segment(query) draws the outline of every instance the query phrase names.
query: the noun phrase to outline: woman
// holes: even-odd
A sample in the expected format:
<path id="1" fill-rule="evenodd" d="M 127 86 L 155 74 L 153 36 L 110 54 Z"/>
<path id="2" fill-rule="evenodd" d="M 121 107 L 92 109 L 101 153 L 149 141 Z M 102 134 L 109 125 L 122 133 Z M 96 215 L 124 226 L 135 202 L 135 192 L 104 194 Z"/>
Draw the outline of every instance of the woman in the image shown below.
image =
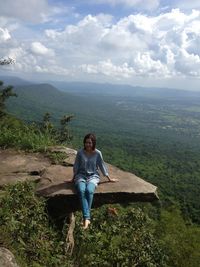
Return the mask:
<path id="1" fill-rule="evenodd" d="M 103 175 L 108 178 L 109 182 L 115 182 L 118 180 L 110 178 L 101 153 L 96 147 L 96 138 L 94 134 L 90 133 L 84 137 L 83 143 L 85 148 L 79 150 L 76 157 L 73 169 L 74 172 L 73 179 L 80 199 L 83 216 L 83 229 L 87 229 L 90 223 L 91 216 L 90 215 L 91 206 L 92 206 L 94 192 L 100 180 L 100 176 L 98 170 L 99 168 Z"/>

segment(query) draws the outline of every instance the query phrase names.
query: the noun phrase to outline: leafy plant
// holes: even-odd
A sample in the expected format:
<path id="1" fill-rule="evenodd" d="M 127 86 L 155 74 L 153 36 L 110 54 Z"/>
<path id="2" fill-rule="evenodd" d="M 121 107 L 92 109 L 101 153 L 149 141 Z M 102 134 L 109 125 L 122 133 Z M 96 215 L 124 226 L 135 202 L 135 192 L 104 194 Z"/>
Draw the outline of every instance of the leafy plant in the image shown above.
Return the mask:
<path id="1" fill-rule="evenodd" d="M 110 214 L 107 206 L 95 210 L 91 226 L 86 232 L 80 226 L 81 214 L 78 214 L 78 217 L 75 238 L 76 242 L 75 259 L 79 267 L 86 266 L 97 266 L 108 267 L 121 266 L 125 267 L 134 266 L 152 267 L 159 266 L 159 267 L 164 266 L 165 259 L 162 252 L 157 243 L 151 226 L 151 222 L 147 215 L 143 213 L 141 209 L 131 207 L 126 210 L 118 205 L 117 208 L 118 212 L 117 215 Z"/>
<path id="2" fill-rule="evenodd" d="M 14 185 L 5 186 L 5 191 L 3 195 L 0 199 L 0 219 L 1 223 L 0 232 L 0 243 L 10 249 L 17 257 L 19 261 L 24 263 L 24 266 L 46 266 L 51 267 L 59 266 L 66 267 L 70 265 L 70 262 L 66 255 L 64 255 L 63 244 L 64 244 L 62 236 L 56 230 L 53 225 L 49 220 L 46 210 L 46 204 L 44 199 L 36 197 L 34 193 L 35 189 L 34 183 L 24 182 L 22 183 L 18 183 Z"/>

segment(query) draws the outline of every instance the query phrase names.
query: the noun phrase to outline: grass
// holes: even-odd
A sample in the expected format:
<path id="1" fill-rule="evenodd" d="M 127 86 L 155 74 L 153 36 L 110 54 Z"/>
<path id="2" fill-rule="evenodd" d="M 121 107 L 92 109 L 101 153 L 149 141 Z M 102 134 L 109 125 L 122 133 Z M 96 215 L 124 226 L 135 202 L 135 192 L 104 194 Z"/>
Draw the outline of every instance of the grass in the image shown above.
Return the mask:
<path id="1" fill-rule="evenodd" d="M 37 151 L 46 151 L 47 147 L 51 146 L 56 144 L 56 141 L 54 137 L 48 132 L 42 131 L 38 126 L 34 124 L 28 125 L 23 122 L 20 120 L 13 117 L 9 115 L 7 115 L 1 119 L 0 126 L 1 133 L 0 138 L 0 147 L 6 148 L 10 147 L 14 147 L 18 149 Z"/>

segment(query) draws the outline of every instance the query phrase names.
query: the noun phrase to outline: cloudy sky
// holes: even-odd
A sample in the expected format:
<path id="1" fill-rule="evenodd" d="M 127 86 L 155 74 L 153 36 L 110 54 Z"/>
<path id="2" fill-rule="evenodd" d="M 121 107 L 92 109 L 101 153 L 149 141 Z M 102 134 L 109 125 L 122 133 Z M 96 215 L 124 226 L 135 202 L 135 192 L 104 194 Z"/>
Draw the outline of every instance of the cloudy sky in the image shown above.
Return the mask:
<path id="1" fill-rule="evenodd" d="M 0 74 L 17 76 L 28 79 L 74 81 L 85 81 L 119 83 L 146 86 L 157 86 L 170 87 L 193 90 L 200 90 L 200 0 L 90 0 L 0 0 L 0 58 L 12 57 L 16 64 L 0 67 Z"/>

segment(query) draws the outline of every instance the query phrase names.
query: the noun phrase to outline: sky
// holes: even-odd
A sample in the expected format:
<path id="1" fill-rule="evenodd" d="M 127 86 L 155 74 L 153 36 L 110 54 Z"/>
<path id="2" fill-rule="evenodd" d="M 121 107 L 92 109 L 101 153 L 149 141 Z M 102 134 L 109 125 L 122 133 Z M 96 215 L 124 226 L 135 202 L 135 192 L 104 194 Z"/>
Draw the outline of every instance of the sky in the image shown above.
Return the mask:
<path id="1" fill-rule="evenodd" d="M 15 60 L 15 64 L 0 67 L 0 75 L 8 75 L 17 76 L 29 80 L 52 81 L 83 81 L 103 83 L 114 83 L 129 84 L 135 86 L 160 87 L 177 88 L 191 90 L 200 90 L 200 0 L 69 0 L 0 0 L 0 59 L 11 58 Z"/>

